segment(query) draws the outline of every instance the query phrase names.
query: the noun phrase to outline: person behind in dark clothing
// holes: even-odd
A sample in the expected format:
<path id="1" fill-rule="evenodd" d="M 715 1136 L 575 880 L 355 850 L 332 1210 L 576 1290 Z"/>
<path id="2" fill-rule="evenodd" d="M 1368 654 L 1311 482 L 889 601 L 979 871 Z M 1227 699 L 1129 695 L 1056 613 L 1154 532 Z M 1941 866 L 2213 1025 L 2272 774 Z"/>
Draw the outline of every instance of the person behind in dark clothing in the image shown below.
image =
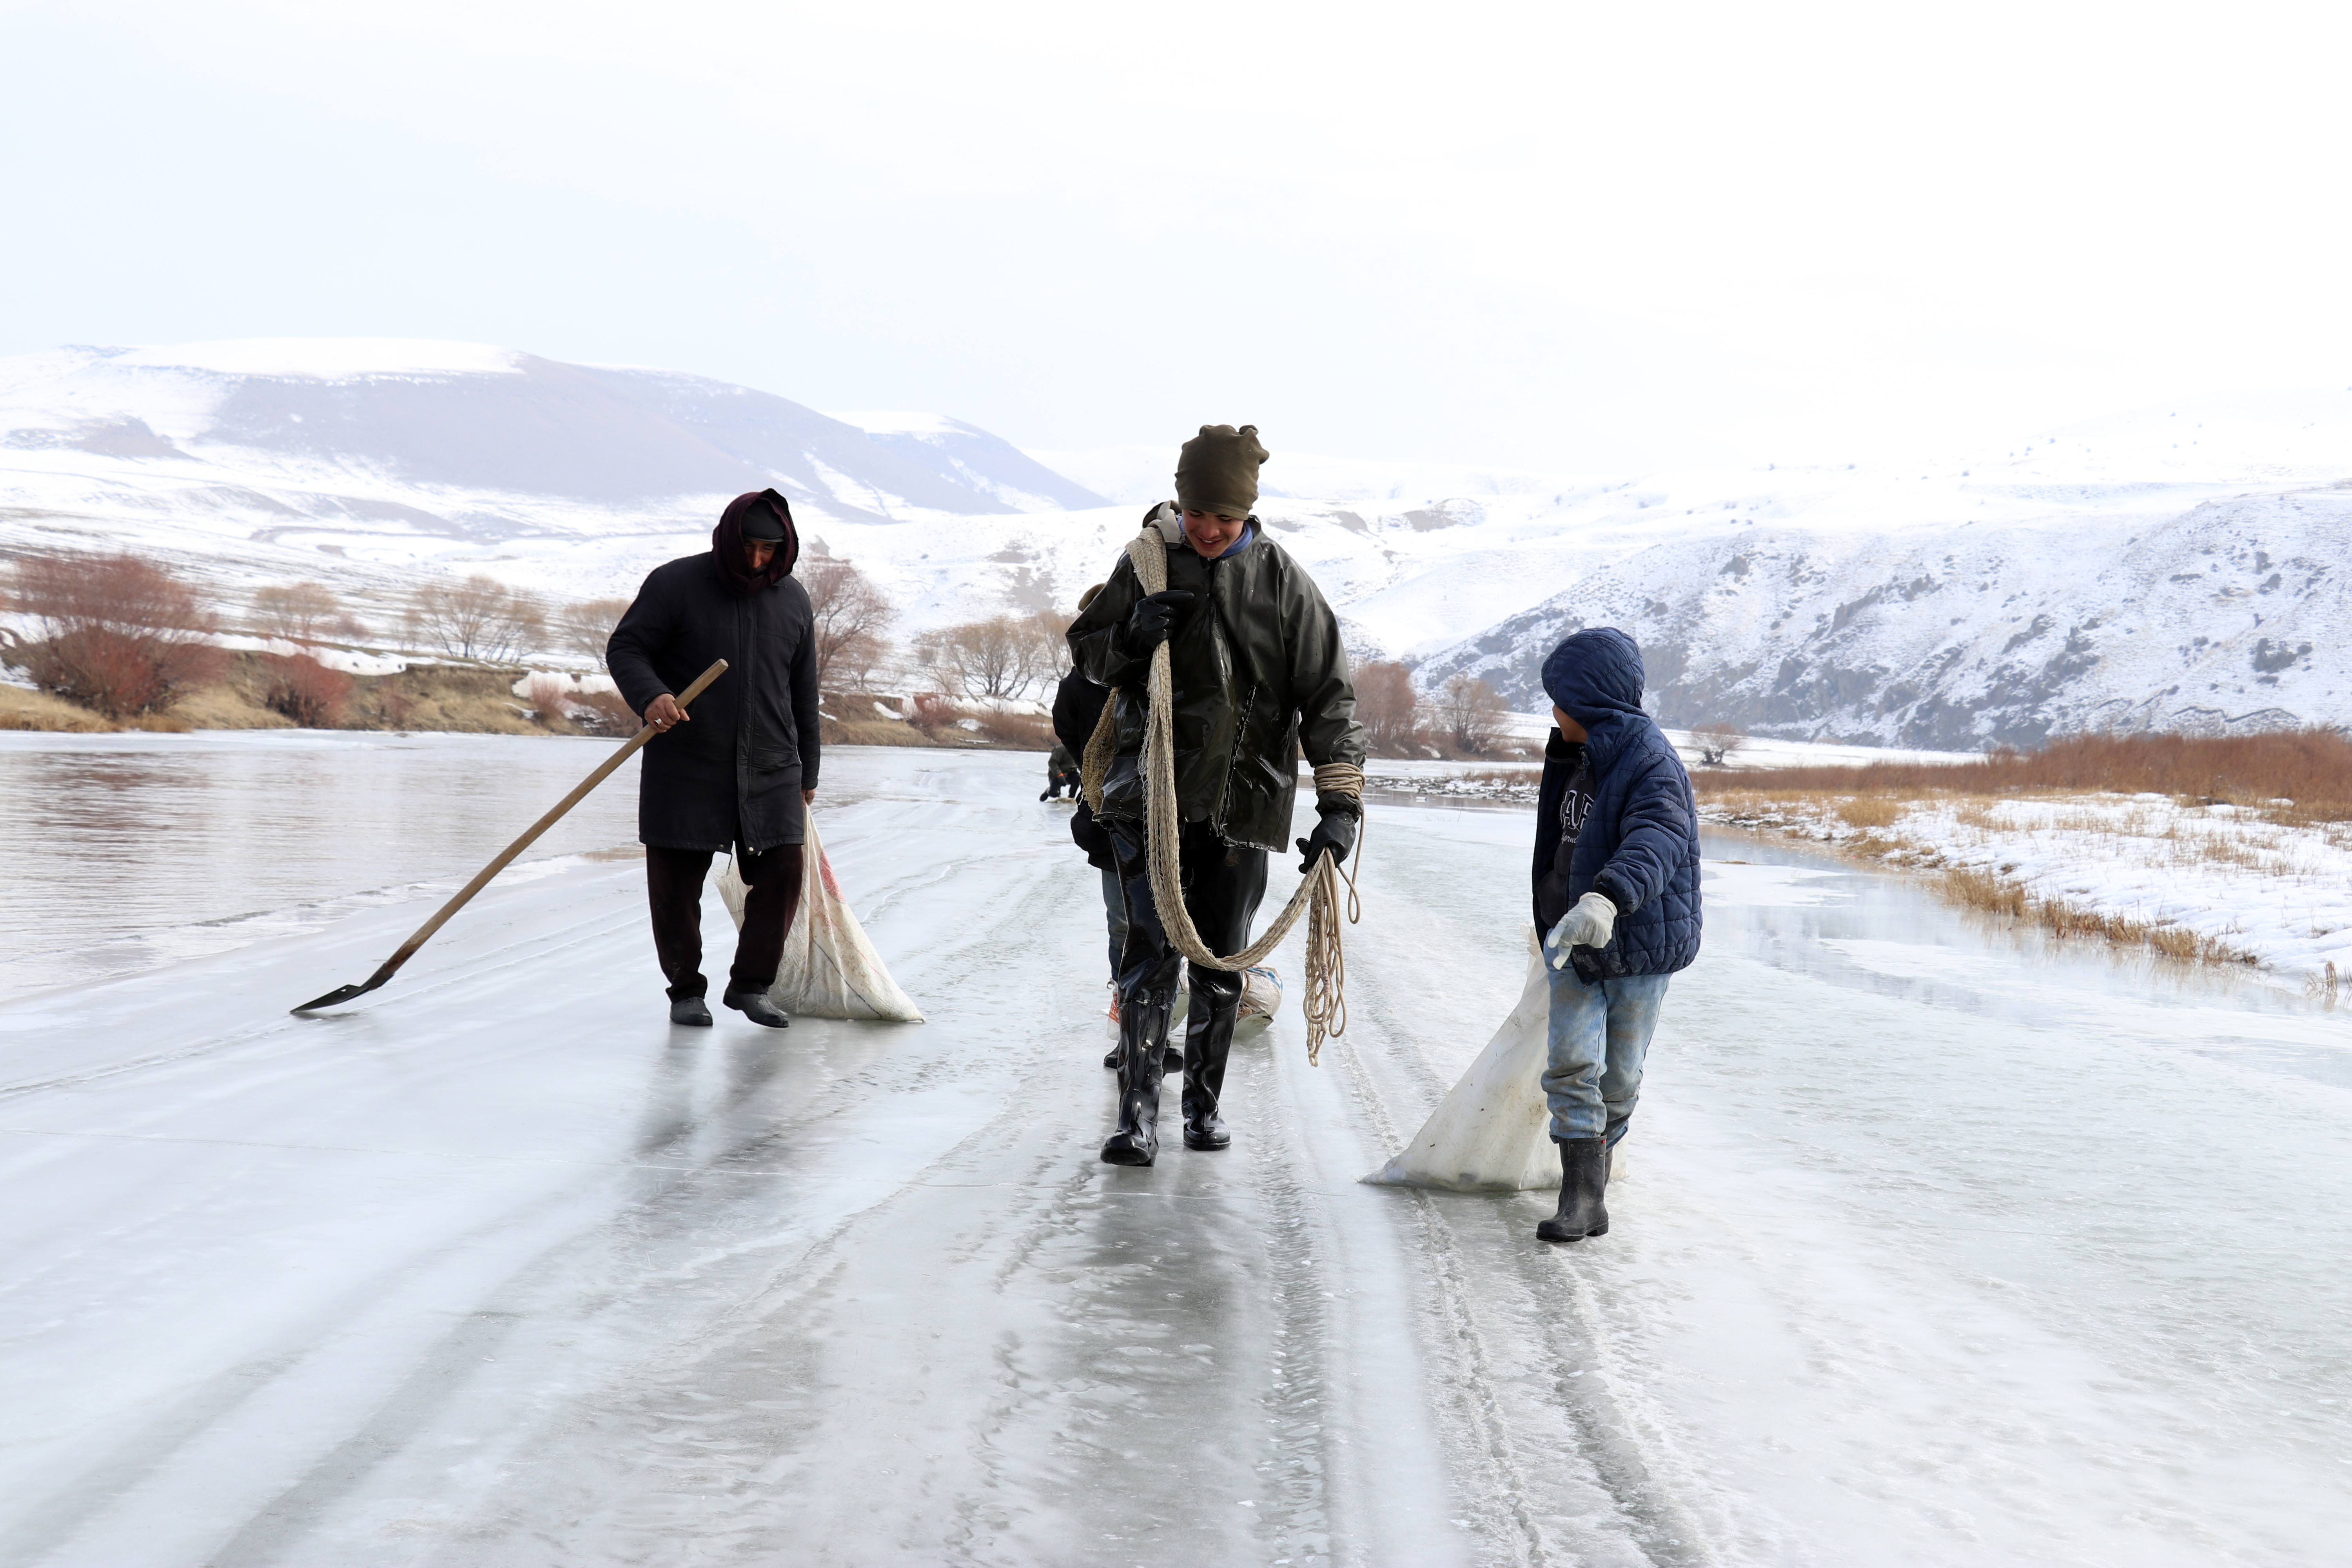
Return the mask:
<path id="1" fill-rule="evenodd" d="M 1055 800 L 1066 787 L 1074 800 L 1080 795 L 1080 764 L 1067 745 L 1058 740 L 1049 757 L 1048 776 L 1048 789 L 1039 796 L 1040 801 Z"/>
<path id="2" fill-rule="evenodd" d="M 1071 837 L 1099 875 L 1108 942 L 1110 1002 L 1107 1013 L 1115 1024 L 1120 1017 L 1118 979 L 1128 927 L 1126 907 L 1109 836 L 1082 795 L 1084 792 L 1073 784 L 1077 805 L 1071 824 Z M 1057 742 L 1056 754 L 1066 751 L 1076 760 L 1073 773 L 1082 773 L 1084 753 L 1108 699 L 1108 691 L 1075 668 L 1059 681 L 1054 703 L 1052 723 Z M 1082 616 L 1104 589 L 1098 583 L 1087 589 L 1077 602 Z M 1181 1070 L 1181 1052 L 1171 1047 L 1165 1055 L 1164 1071 L 1173 1073 Z M 1120 1048 L 1115 1044 L 1102 1059 L 1104 1068 L 1116 1070 L 1119 1065 Z"/>
<path id="3" fill-rule="evenodd" d="M 1253 519 L 1259 466 L 1268 458 L 1253 426 L 1205 426 L 1182 448 L 1175 478 L 1178 501 L 1158 505 L 1145 518 L 1146 538 L 1166 552 L 1167 590 L 1149 595 L 1127 555 L 1067 634 L 1076 669 L 1115 694 L 1116 752 L 1101 783 L 1099 819 L 1109 839 L 1129 921 L 1118 963 L 1120 1100 L 1116 1127 L 1100 1152 L 1106 1163 L 1148 1167 L 1156 1159 L 1158 1108 L 1181 955 L 1164 929 L 1148 873 L 1143 745 L 1150 662 L 1161 641 L 1171 648 L 1174 774 L 1184 910 L 1209 948 L 1224 954 L 1244 948 L 1265 886 L 1266 853 L 1286 848 L 1297 792 L 1297 758 L 1360 770 L 1365 748 L 1337 619 L 1305 571 Z M 1183 1142 L 1190 1150 L 1219 1150 L 1230 1145 L 1220 1098 L 1244 982 L 1243 974 L 1193 964 L 1182 1058 Z M 1318 795 L 1318 826 L 1298 844 L 1307 870 L 1326 849 L 1342 863 L 1355 841 L 1360 800 L 1337 788 Z"/>
<path id="4" fill-rule="evenodd" d="M 1564 1173 L 1558 1212 L 1537 1228 L 1544 1241 L 1573 1241 L 1607 1233 L 1604 1200 L 1610 1149 L 1624 1135 L 1638 1098 L 1645 1056 L 1671 974 L 1695 962 L 1701 942 L 1700 861 L 1692 786 L 1678 755 L 1641 707 L 1644 679 L 1638 644 L 1622 630 L 1597 628 L 1577 632 L 1551 652 L 1541 673 L 1557 724 L 1548 739 L 1532 868 L 1535 918 L 1552 974 L 1548 1061 L 1543 1081 Z"/>
<path id="5" fill-rule="evenodd" d="M 669 562 L 652 572 L 608 641 L 607 664 L 624 700 L 660 733 L 642 750 L 639 816 L 656 949 L 667 985 L 672 1023 L 708 1026 L 700 930 L 703 883 L 714 853 L 733 851 L 749 890 L 742 925 L 722 1000 L 756 1023 L 782 1029 L 791 1021 L 768 997 L 800 897 L 805 806 L 816 791 L 820 757 L 819 705 L 810 599 L 792 574 L 799 546 L 786 498 L 771 489 L 739 496 L 724 510 L 709 552 Z M 687 713 L 674 695 L 722 657 L 730 667 Z"/>

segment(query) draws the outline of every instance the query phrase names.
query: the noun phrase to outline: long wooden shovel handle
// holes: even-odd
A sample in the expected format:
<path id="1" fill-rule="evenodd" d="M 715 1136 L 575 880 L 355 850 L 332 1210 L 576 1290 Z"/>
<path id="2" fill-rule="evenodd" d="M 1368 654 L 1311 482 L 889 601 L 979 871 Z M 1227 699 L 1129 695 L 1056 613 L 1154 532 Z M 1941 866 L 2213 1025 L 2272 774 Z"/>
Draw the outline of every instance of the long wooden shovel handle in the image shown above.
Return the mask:
<path id="1" fill-rule="evenodd" d="M 451 918 L 522 852 L 658 732 L 647 724 L 494 858 L 407 940 L 361 989 L 372 990 L 388 979 Z M 677 699 L 681 706 L 688 705 L 729 668 L 726 660 L 716 660 Z"/>

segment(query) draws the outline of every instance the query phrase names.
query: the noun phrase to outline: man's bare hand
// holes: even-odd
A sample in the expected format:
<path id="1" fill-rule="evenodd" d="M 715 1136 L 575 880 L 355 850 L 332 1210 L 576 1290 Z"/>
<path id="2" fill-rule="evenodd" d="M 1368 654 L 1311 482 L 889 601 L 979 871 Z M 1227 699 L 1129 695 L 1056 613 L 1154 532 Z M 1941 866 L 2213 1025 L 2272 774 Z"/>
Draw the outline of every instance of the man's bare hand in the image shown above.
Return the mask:
<path id="1" fill-rule="evenodd" d="M 663 693 L 649 705 L 643 716 L 646 723 L 659 732 L 667 732 L 677 723 L 690 721 L 688 715 L 671 694 Z"/>
<path id="2" fill-rule="evenodd" d="M 816 792 L 814 788 L 802 790 L 802 796 L 804 806 L 813 803 Z"/>

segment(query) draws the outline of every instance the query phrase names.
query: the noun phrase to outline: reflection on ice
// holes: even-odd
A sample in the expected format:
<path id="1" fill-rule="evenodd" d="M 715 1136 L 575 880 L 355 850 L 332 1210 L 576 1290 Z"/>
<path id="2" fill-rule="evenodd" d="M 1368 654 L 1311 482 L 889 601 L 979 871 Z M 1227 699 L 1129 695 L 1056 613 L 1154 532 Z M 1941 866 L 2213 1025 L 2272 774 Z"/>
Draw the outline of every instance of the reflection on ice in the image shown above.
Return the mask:
<path id="1" fill-rule="evenodd" d="M 1730 838 L 1710 839 L 1708 952 L 1669 994 L 1609 1238 L 1567 1250 L 1531 1243 L 1544 1201 L 1360 1186 L 1461 1075 L 1525 979 L 1524 815 L 1376 806 L 1349 966 L 1350 1031 L 1307 1068 L 1294 1013 L 1234 1055 L 1231 1151 L 1121 1172 L 1092 1158 L 1108 1115 L 1096 886 L 1020 756 L 845 751 L 828 759 L 827 839 L 849 896 L 929 1026 L 666 1026 L 635 862 L 562 858 L 492 888 L 388 987 L 336 1019 L 289 1020 L 287 1002 L 370 967 L 416 922 L 419 895 L 287 921 L 279 934 L 108 980 L 106 917 L 58 894 L 53 942 L 11 928 L 42 973 L 100 976 L 0 1004 L 0 1179 L 38 1199 L 0 1211 L 14 1275 L 0 1294 L 0 1562 L 34 1563 L 2322 1563 L 2352 1531 L 2339 1460 L 2352 1447 L 2347 1083 L 2347 1023 L 2240 978 L 2122 962 L 1959 915 L 1907 884 Z M 268 777 L 294 863 L 337 867 L 339 895 L 453 875 L 474 847 L 404 837 L 399 816 L 482 757 L 425 744 L 317 772 L 196 747 L 132 790 L 151 816 L 231 825 L 229 782 Z M 214 847 L 181 863 L 104 870 L 152 961 L 187 914 L 274 913 L 267 859 Z M 117 853 L 98 806 L 59 798 L 55 866 Z M 378 834 L 362 855 L 332 842 L 340 791 Z"/>

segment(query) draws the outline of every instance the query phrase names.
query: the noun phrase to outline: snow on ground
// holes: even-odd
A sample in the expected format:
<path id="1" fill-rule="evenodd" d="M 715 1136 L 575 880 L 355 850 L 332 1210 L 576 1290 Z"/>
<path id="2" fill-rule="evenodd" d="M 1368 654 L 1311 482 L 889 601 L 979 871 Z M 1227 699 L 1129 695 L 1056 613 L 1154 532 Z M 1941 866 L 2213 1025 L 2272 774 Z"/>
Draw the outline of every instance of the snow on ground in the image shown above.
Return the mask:
<path id="1" fill-rule="evenodd" d="M 1097 888 L 1023 755 L 836 749 L 818 805 L 845 891 L 931 1023 L 673 1031 L 663 1021 L 636 863 L 565 854 L 494 885 L 383 990 L 331 1018 L 289 1018 L 288 1004 L 366 973 L 594 742 L 475 737 L 383 744 L 284 734 L 247 743 L 113 736 L 103 772 L 81 744 L 0 748 L 13 790 L 40 784 L 47 819 L 0 818 L 9 868 L 88 864 L 79 931 L 101 939 L 117 893 L 186 921 L 340 898 L 243 943 L 16 979 L 0 1001 L 0 1243 L 16 1261 L 0 1306 L 0 1560 L 30 1565 L 921 1563 L 1517 1563 L 2321 1564 L 2351 1532 L 2352 1369 L 2338 1326 L 2352 1300 L 2352 1039 L 2344 1016 L 2219 975 L 2122 962 L 1957 915 L 1905 881 L 1727 837 L 1710 841 L 1707 950 L 1671 990 L 1607 1238 L 1567 1248 L 1532 1241 L 1543 1198 L 1439 1195 L 1360 1185 L 1451 1086 L 1518 993 L 1524 961 L 1525 816 L 1374 805 L 1349 967 L 1349 1031 L 1308 1068 L 1295 1011 L 1238 1046 L 1227 1099 L 1235 1148 L 1125 1172 L 1094 1159 L 1109 1115 Z M 626 842 L 625 780 L 596 820 Z"/>
<path id="2" fill-rule="evenodd" d="M 1702 819 L 1849 847 L 1904 867 L 1983 872 L 2022 888 L 2031 897 L 2133 923 L 2188 931 L 2224 949 L 2250 955 L 2290 983 L 2326 984 L 2329 973 L 2352 980 L 2352 823 L 2281 821 L 2227 804 L 2206 805 L 2158 795 L 2070 795 L 2050 797 L 1934 798 L 1895 802 L 1893 821 L 1859 826 L 1843 819 L 1836 797 L 1771 796 L 1769 774 L 1754 781 L 1758 795 L 1701 801 Z"/>
<path id="3" fill-rule="evenodd" d="M 1411 659 L 1425 689 L 1459 672 L 1486 678 L 1516 707 L 1535 707 L 1541 655 L 1574 626 L 1620 625 L 1643 640 L 1661 718 L 1676 724 L 1719 721 L 1797 740 L 1962 749 L 2098 726 L 2241 731 L 2352 719 L 2352 642 L 2342 636 L 2352 580 L 2336 566 L 2352 510 L 2352 388 L 2145 409 L 1934 461 L 1570 476 L 1291 453 L 1273 431 L 1261 518 L 1338 608 L 1352 655 Z M 677 373 L 567 365 L 471 344 L 326 342 L 53 351 L 0 361 L 0 550 L 136 548 L 185 568 L 235 611 L 260 584 L 318 577 L 359 598 L 362 619 L 388 626 L 417 581 L 473 571 L 571 599 L 628 594 L 660 561 L 701 549 L 728 495 L 771 483 L 791 494 L 812 552 L 850 559 L 882 584 L 899 607 L 898 637 L 982 615 L 1071 607 L 1110 570 L 1143 502 L 1168 495 L 1177 446 L 1028 453 L 947 416 L 863 411 L 834 418 L 769 395 Z"/>

